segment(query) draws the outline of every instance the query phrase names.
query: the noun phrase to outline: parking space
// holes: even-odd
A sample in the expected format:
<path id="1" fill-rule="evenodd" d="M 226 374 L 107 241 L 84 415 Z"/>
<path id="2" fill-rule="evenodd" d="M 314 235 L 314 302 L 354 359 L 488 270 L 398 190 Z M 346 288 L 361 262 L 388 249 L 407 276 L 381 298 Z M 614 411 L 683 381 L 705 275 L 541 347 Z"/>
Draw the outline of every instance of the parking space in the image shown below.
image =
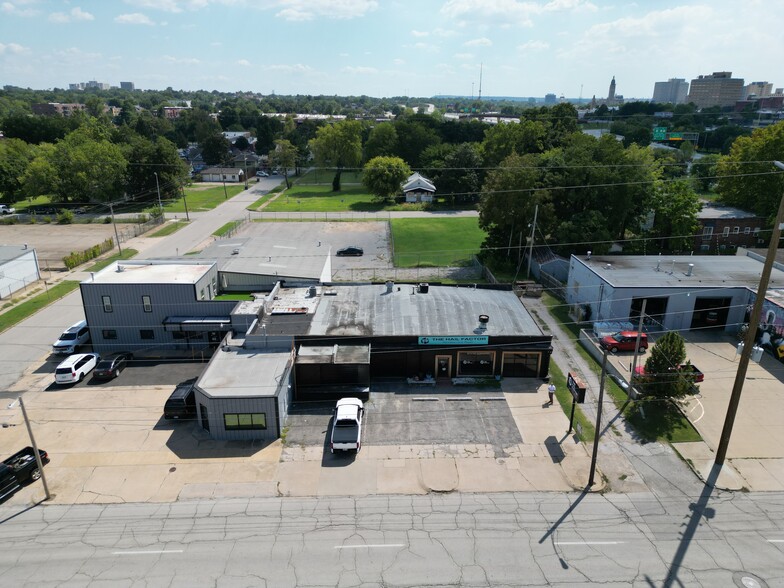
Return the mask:
<path id="1" fill-rule="evenodd" d="M 71 385 L 60 385 L 54 384 L 54 371 L 57 366 L 65 357 L 52 355 L 48 361 L 41 367 L 38 373 L 52 373 L 52 382 L 46 390 L 101 387 L 130 386 L 174 386 L 183 381 L 200 376 L 207 363 L 184 360 L 155 361 L 151 360 L 131 360 L 127 368 L 120 373 L 119 377 L 109 380 L 98 380 L 89 375 L 81 382 Z"/>
<path id="2" fill-rule="evenodd" d="M 444 390 L 407 390 L 405 385 L 400 385 L 404 390 L 374 390 L 366 406 L 362 443 L 366 446 L 414 445 L 449 445 L 486 444 L 501 449 L 519 444 L 523 440 L 502 392 L 497 390 L 482 391 L 460 390 L 450 386 Z M 287 445 L 326 446 L 329 440 L 334 402 L 326 403 L 303 403 L 292 407 L 287 422 Z"/>

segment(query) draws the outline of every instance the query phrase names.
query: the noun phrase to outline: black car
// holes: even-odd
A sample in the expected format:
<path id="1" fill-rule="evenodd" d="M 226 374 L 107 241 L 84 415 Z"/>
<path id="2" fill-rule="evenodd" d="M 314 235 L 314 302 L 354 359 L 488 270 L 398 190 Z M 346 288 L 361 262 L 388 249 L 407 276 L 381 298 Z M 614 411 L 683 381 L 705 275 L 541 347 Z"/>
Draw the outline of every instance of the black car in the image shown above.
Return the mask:
<path id="1" fill-rule="evenodd" d="M 336 253 L 337 256 L 361 256 L 365 253 L 362 248 L 357 246 L 349 246 L 338 250 Z"/>
<path id="2" fill-rule="evenodd" d="M 101 359 L 94 370 L 93 377 L 97 379 L 103 379 L 108 380 L 119 376 L 120 372 L 127 367 L 128 362 L 132 359 L 132 354 L 127 352 L 117 352 L 109 355 Z"/>
<path id="3" fill-rule="evenodd" d="M 164 404 L 164 418 L 185 420 L 195 417 L 196 413 L 195 390 L 194 390 L 196 378 L 193 378 L 178 385 Z"/>

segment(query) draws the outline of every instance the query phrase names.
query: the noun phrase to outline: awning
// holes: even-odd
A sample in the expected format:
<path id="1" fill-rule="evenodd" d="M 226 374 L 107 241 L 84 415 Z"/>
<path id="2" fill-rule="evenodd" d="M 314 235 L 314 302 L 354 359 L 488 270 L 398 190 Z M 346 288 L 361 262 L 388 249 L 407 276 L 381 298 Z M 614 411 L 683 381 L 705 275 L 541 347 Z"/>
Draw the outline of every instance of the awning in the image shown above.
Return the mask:
<path id="1" fill-rule="evenodd" d="M 192 317 L 172 316 L 165 319 L 163 323 L 165 331 L 189 331 L 194 332 L 217 331 L 227 331 L 231 330 L 231 321 L 230 317 Z"/>

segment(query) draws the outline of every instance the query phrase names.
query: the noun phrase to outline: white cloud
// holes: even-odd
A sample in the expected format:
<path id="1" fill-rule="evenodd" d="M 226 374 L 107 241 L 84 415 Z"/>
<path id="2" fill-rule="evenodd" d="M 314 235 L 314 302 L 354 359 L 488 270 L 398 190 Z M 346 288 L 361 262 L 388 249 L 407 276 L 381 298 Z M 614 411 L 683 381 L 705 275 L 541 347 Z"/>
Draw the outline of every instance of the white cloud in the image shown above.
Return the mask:
<path id="1" fill-rule="evenodd" d="M 411 35 L 415 37 L 427 37 L 430 33 L 427 31 L 423 31 L 411 30 Z"/>
<path id="2" fill-rule="evenodd" d="M 469 60 L 474 58 L 474 55 L 471 53 L 457 53 L 459 54 L 455 54 L 455 58 L 461 60 Z"/>
<path id="3" fill-rule="evenodd" d="M 473 39 L 468 41 L 464 43 L 464 46 L 492 46 L 492 41 L 487 38 L 483 37 L 481 38 Z"/>
<path id="4" fill-rule="evenodd" d="M 14 43 L 9 43 L 5 44 L 0 42 L 0 55 L 9 54 L 17 54 L 21 53 L 26 50 L 24 46 Z"/>
<path id="5" fill-rule="evenodd" d="M 201 63 L 197 58 L 182 58 L 168 55 L 164 55 L 161 59 L 166 62 L 176 64 L 197 65 Z"/>
<path id="6" fill-rule="evenodd" d="M 313 71 L 311 67 L 303 64 L 274 64 L 263 67 L 264 69 L 272 71 L 279 71 L 289 73 L 308 73 Z"/>
<path id="7" fill-rule="evenodd" d="M 58 12 L 51 13 L 49 16 L 49 21 L 57 23 L 64 23 L 80 21 L 90 21 L 94 20 L 94 16 L 91 13 L 84 11 L 79 7 L 74 7 L 68 13 Z"/>
<path id="8" fill-rule="evenodd" d="M 546 42 L 537 40 L 531 40 L 517 46 L 518 51 L 531 52 L 537 52 L 545 50 L 549 48 L 550 44 Z"/>
<path id="9" fill-rule="evenodd" d="M 28 2 L 18 1 L 14 3 L 10 2 L 4 2 L 0 5 L 0 9 L 3 13 L 21 17 L 31 17 L 36 16 L 41 12 L 34 8 L 21 8 Z"/>
<path id="10" fill-rule="evenodd" d="M 529 0 L 448 0 L 441 8 L 442 14 L 452 18 L 474 21 L 488 21 L 493 23 L 504 22 L 513 22 L 521 26 L 533 26 L 532 17 L 551 12 L 593 12 L 597 10 L 596 6 L 588 0 L 552 0 L 548 2 L 536 2 Z"/>
<path id="11" fill-rule="evenodd" d="M 277 0 L 277 5 L 282 8 L 275 16 L 291 21 L 309 21 L 318 17 L 332 19 L 349 19 L 362 17 L 376 9 L 379 3 L 375 0 Z"/>
<path id="12" fill-rule="evenodd" d="M 395 58 L 394 60 L 393 58 L 393 64 L 398 66 L 403 65 L 406 63 L 405 60 L 399 58 Z"/>
<path id="13" fill-rule="evenodd" d="M 349 53 L 344 53 L 346 52 L 339 54 L 339 57 L 344 58 L 345 58 L 349 57 Z"/>
<path id="14" fill-rule="evenodd" d="M 121 24 L 128 24 L 141 25 L 154 26 L 154 22 L 150 18 L 145 15 L 141 13 L 131 13 L 127 14 L 122 14 L 115 17 L 114 22 Z"/>
<path id="15" fill-rule="evenodd" d="M 241 59 L 237 61 L 237 63 L 238 65 L 246 67 L 251 66 L 251 64 L 248 60 L 244 59 Z"/>
<path id="16" fill-rule="evenodd" d="M 348 66 L 341 69 L 342 72 L 351 74 L 370 75 L 377 74 L 378 70 L 372 67 L 358 66 Z"/>
<path id="17" fill-rule="evenodd" d="M 147 9 L 156 9 L 167 12 L 174 13 L 179 13 L 183 11 L 183 9 L 180 5 L 181 3 L 176 0 L 125 0 L 125 3 L 138 8 Z"/>

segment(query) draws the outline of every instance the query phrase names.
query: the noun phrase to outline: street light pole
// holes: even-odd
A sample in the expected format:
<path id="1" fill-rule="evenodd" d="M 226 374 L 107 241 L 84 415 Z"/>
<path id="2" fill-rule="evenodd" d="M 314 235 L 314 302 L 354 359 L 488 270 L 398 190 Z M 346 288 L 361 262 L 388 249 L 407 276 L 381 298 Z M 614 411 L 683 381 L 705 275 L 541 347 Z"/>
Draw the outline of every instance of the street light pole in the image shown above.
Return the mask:
<path id="1" fill-rule="evenodd" d="M 745 378 L 753 347 L 756 341 L 756 335 L 772 269 L 775 259 L 784 221 L 784 195 L 782 195 L 777 215 L 774 224 L 768 249 L 754 303 L 749 320 L 749 325 L 739 363 L 718 448 L 716 454 L 715 462 L 716 466 L 722 466 L 725 460 L 731 434 L 740 399 Z M 784 164 L 779 161 L 774 161 L 774 165 L 784 171 Z"/>
<path id="2" fill-rule="evenodd" d="M 159 180 L 157 172 L 154 172 L 154 177 L 155 175 L 157 194 L 158 198 L 159 208 L 161 215 L 162 218 L 163 216 L 163 209 L 162 205 L 160 189 L 159 184 Z"/>
<path id="3" fill-rule="evenodd" d="M 22 412 L 31 442 L 36 460 L 37 466 L 40 473 L 46 496 L 45 500 L 51 500 L 51 495 L 46 480 L 42 461 L 32 430 L 22 397 L 18 398 Z"/>

